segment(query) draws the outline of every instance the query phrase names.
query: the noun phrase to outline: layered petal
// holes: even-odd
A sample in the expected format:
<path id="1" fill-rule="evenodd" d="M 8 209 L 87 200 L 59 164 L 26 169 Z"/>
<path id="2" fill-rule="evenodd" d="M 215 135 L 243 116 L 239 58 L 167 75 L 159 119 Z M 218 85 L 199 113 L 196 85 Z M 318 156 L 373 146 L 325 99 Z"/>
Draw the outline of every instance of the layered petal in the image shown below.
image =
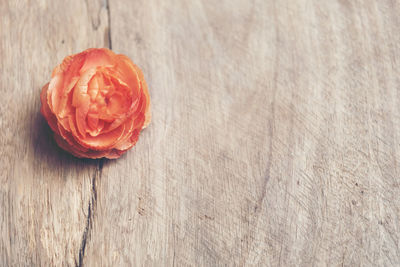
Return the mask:
<path id="1" fill-rule="evenodd" d="M 51 129 L 55 132 L 59 131 L 58 130 L 57 125 L 57 119 L 55 115 L 52 112 L 48 104 L 47 96 L 47 92 L 49 84 L 48 82 L 45 86 L 43 86 L 41 93 L 41 104 L 42 102 L 41 108 L 41 112 L 47 121 Z"/>

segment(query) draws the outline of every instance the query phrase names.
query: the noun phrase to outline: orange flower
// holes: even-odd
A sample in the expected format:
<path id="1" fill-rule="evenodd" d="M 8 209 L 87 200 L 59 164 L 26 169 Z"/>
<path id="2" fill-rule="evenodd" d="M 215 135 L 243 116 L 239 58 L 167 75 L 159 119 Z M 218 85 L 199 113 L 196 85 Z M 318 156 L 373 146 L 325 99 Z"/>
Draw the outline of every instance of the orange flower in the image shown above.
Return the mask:
<path id="1" fill-rule="evenodd" d="M 55 140 L 61 148 L 80 158 L 118 158 L 126 151 L 134 146 L 138 139 L 141 130 L 149 124 L 151 118 L 150 107 L 150 100 L 146 83 L 140 69 L 127 57 L 123 55 L 118 55 L 105 48 L 99 49 L 92 48 L 71 56 L 67 56 L 60 65 L 55 68 L 52 74 L 50 82 L 43 87 L 41 95 L 41 112 L 54 132 Z"/>

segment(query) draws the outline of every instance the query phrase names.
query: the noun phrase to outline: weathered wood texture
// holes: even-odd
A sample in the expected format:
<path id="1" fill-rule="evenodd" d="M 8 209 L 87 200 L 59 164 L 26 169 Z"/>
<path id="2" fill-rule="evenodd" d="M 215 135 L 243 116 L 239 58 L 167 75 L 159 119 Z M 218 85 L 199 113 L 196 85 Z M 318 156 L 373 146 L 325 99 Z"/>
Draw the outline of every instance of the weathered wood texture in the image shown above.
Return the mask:
<path id="1" fill-rule="evenodd" d="M 42 265 L 141 266 L 387 266 L 400 264 L 400 180 L 399 173 L 400 141 L 400 1 L 305 0 L 139 1 L 0 1 L 0 146 L 0 266 Z M 48 81 L 52 69 L 65 56 L 88 48 L 110 46 L 114 51 L 128 55 L 144 70 L 152 96 L 153 122 L 142 134 L 136 147 L 118 160 L 81 160 L 73 158 L 57 148 L 43 118 L 39 115 L 39 94 L 41 86 Z"/>

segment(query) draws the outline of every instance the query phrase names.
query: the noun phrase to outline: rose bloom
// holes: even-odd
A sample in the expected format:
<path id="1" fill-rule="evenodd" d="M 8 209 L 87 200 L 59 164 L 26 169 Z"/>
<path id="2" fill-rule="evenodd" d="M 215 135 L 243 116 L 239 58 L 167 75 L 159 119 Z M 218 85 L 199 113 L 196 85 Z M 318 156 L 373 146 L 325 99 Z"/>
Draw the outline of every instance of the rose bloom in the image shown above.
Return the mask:
<path id="1" fill-rule="evenodd" d="M 55 68 L 52 74 L 50 82 L 43 87 L 41 94 L 41 112 L 54 132 L 54 136 L 57 143 L 61 148 L 80 158 L 117 158 L 136 144 L 141 130 L 149 124 L 151 118 L 149 93 L 141 70 L 127 57 L 123 55 L 118 55 L 105 48 L 97 49 L 92 48 L 71 56 L 67 56 L 60 65 Z"/>

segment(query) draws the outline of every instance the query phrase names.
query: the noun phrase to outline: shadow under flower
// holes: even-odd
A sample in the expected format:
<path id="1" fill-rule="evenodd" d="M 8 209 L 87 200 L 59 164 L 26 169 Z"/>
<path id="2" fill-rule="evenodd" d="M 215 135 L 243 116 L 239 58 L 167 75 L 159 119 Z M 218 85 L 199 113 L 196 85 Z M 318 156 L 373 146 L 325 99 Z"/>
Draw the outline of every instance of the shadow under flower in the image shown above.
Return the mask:
<path id="1" fill-rule="evenodd" d="M 43 165 L 43 162 L 47 162 L 47 165 L 54 168 L 63 166 L 64 167 L 71 167 L 81 165 L 97 167 L 102 159 L 87 159 L 77 158 L 65 151 L 60 148 L 57 144 L 54 139 L 54 134 L 50 127 L 48 126 L 47 122 L 40 112 L 39 110 L 35 115 L 33 119 L 33 123 L 32 128 L 33 135 L 31 139 L 33 143 L 33 148 L 35 159 L 40 161 Z"/>

